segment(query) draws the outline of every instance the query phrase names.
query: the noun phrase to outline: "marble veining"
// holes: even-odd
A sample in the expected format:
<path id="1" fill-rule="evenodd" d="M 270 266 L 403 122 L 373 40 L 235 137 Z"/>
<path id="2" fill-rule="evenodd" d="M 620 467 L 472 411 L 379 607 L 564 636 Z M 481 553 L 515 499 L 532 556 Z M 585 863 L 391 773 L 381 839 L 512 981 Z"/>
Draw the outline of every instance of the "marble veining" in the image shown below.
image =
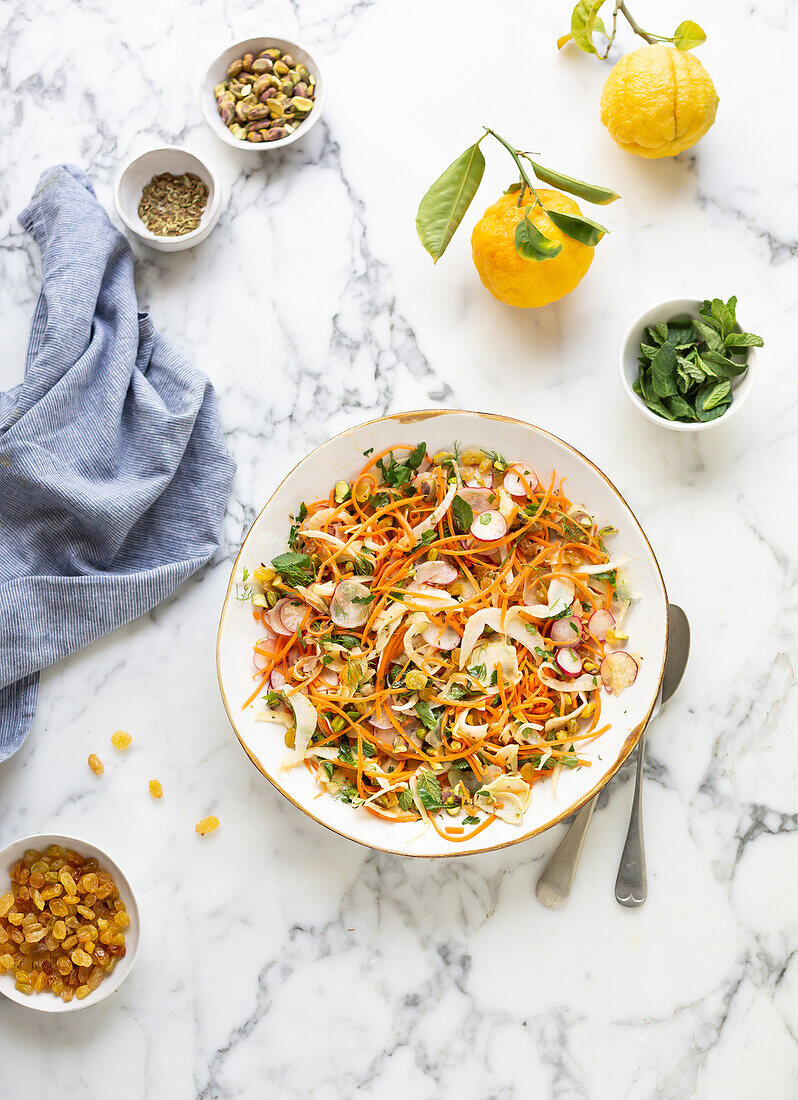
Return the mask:
<path id="1" fill-rule="evenodd" d="M 138 889 L 143 921 L 142 955 L 131 977 L 104 1008 L 50 1020 L 0 1001 L 0 1097 L 126 1098 L 340 1100 L 355 1096 L 549 1100 L 792 1100 L 798 1093 L 798 837 L 796 521 L 791 478 L 798 459 L 794 346 L 798 213 L 792 109 L 797 10 L 780 0 L 735 6 L 696 0 L 680 15 L 700 21 L 710 37 L 700 53 L 721 94 L 717 123 L 700 145 L 672 162 L 643 162 L 618 152 L 597 120 L 604 69 L 594 59 L 555 51 L 570 6 L 369 0 L 277 0 L 265 9 L 246 0 L 100 5 L 87 0 L 9 0 L 0 13 L 0 69 L 7 115 L 0 141 L 0 262 L 4 348 L 0 388 L 18 382 L 40 273 L 36 249 L 15 220 L 43 167 L 63 159 L 82 165 L 110 210 L 113 177 L 124 159 L 154 144 L 181 143 L 214 161 L 227 199 L 216 231 L 195 251 L 163 256 L 136 245 L 138 295 L 157 323 L 216 383 L 227 437 L 239 464 L 221 549 L 212 566 L 151 614 L 44 673 L 37 722 L 20 754 L 0 769 L 0 843 L 48 828 L 93 838 L 113 851 Z M 535 903 L 534 882 L 561 832 L 470 860 L 412 861 L 370 853 L 312 825 L 258 776 L 231 734 L 217 694 L 214 664 L 215 628 L 231 562 L 247 527 L 278 481 L 307 450 L 348 425 L 395 410 L 435 406 L 476 408 L 524 417 L 576 444 L 614 479 L 646 527 L 673 597 L 690 616 L 695 648 L 683 686 L 651 730 L 644 803 L 651 897 L 642 911 L 621 911 L 611 894 L 632 793 L 629 766 L 602 792 L 570 905 L 554 914 Z M 472 271 L 465 227 L 435 269 L 414 238 L 417 198 L 485 122 L 562 169 L 615 187 L 624 197 L 601 216 L 611 230 L 579 290 L 546 311 L 519 313 L 493 303 Z M 614 376 L 618 343 L 631 317 L 659 298 L 738 294 L 744 324 L 766 337 L 757 389 L 739 418 L 701 436 L 676 436 L 645 423 L 624 400 Z M 330 91 L 325 117 L 304 142 L 263 158 L 246 157 L 218 142 L 201 121 L 195 87 L 205 63 L 225 44 L 258 32 L 297 38 L 323 61 Z M 493 149 L 475 215 L 513 176 Z M 200 841 L 192 825 L 209 812 L 221 817 L 219 833 Z M 632 8 L 647 25 L 660 25 L 663 6 L 640 0 Z M 128 755 L 116 755 L 108 738 L 120 726 L 135 737 Z M 92 750 L 107 764 L 100 780 L 85 765 Z M 146 794 L 153 776 L 165 786 L 160 804 Z"/>

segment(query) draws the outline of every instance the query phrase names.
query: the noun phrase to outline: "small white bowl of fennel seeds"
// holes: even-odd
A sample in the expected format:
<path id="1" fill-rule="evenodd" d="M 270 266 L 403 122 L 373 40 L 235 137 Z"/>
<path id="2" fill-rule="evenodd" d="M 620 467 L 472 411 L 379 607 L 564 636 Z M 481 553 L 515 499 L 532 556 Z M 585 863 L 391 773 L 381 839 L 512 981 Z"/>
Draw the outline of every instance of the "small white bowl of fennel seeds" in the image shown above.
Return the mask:
<path id="1" fill-rule="evenodd" d="M 212 168 L 197 156 L 180 147 L 167 146 L 150 150 L 128 162 L 120 172 L 114 186 L 114 204 L 118 215 L 127 228 L 143 243 L 156 250 L 170 252 L 191 248 L 205 239 L 216 225 L 222 211 L 222 191 L 220 181 Z"/>

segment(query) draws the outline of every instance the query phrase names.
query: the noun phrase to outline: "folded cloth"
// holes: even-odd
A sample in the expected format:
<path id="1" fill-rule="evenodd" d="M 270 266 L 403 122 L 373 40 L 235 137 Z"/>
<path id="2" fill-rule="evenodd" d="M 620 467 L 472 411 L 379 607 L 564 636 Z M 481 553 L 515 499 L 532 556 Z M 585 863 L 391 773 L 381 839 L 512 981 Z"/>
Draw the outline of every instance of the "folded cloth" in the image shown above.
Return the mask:
<path id="1" fill-rule="evenodd" d="M 137 311 L 131 248 L 110 222 L 84 173 L 66 164 L 45 171 L 20 221 L 38 243 L 42 262 L 42 288 L 33 319 L 23 383 L 0 397 L 0 762 L 20 747 L 36 713 L 39 670 L 154 607 L 211 558 L 218 545 L 221 523 L 235 467 L 224 445 L 214 393 L 209 381 L 157 333 L 148 316 Z"/>

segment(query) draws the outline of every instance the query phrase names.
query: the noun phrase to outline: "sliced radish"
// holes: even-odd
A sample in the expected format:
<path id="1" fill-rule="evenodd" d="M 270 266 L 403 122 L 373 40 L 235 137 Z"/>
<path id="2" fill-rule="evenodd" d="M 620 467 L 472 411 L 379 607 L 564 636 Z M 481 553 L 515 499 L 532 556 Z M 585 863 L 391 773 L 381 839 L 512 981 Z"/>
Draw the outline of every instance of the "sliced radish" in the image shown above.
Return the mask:
<path id="1" fill-rule="evenodd" d="M 276 651 L 278 646 L 278 635 L 269 628 L 266 628 L 266 635 L 255 644 L 253 654 L 253 660 L 255 667 L 260 670 L 264 669 L 269 662 Z"/>
<path id="2" fill-rule="evenodd" d="M 491 489 L 485 488 L 464 488 L 459 491 L 458 496 L 471 507 L 475 515 L 479 514 L 490 509 L 496 501 L 496 495 Z"/>
<path id="3" fill-rule="evenodd" d="M 446 627 L 440 628 L 435 624 L 431 624 L 423 630 L 421 635 L 426 643 L 438 649 L 448 651 L 456 647 L 460 642 L 460 636 L 454 628 L 450 627 Z"/>
<path id="4" fill-rule="evenodd" d="M 437 611 L 457 604 L 457 600 L 449 593 L 433 586 L 415 581 L 408 586 L 405 606 L 414 610 Z"/>
<path id="5" fill-rule="evenodd" d="M 279 690 L 283 688 L 287 682 L 284 674 L 279 669 L 274 669 L 271 674 L 270 679 L 270 685 L 273 690 Z"/>
<path id="6" fill-rule="evenodd" d="M 339 674 L 329 668 L 324 667 L 318 677 L 318 682 L 325 684 L 331 687 L 336 687 L 339 683 Z"/>
<path id="7" fill-rule="evenodd" d="M 301 602 L 288 599 L 281 602 L 279 613 L 281 622 L 289 634 L 294 633 L 301 625 L 307 614 L 307 606 Z"/>
<path id="8" fill-rule="evenodd" d="M 271 662 L 271 656 L 261 652 L 256 646 L 253 652 L 253 663 L 255 668 L 259 671 L 263 671 Z"/>
<path id="9" fill-rule="evenodd" d="M 574 616 L 570 616 L 555 621 L 552 625 L 550 635 L 551 641 L 558 646 L 575 646 L 582 638 L 582 625 L 580 620 Z"/>
<path id="10" fill-rule="evenodd" d="M 625 651 L 616 651 L 605 657 L 600 666 L 601 678 L 608 691 L 617 696 L 635 681 L 638 671 L 638 665 L 634 658 Z"/>
<path id="11" fill-rule="evenodd" d="M 615 626 L 616 621 L 611 612 L 605 609 L 597 609 L 590 617 L 588 621 L 588 628 L 591 634 L 599 641 L 605 641 L 607 632 Z"/>
<path id="12" fill-rule="evenodd" d="M 567 648 L 560 648 L 555 656 L 555 663 L 560 672 L 569 677 L 575 677 L 581 674 L 583 667 L 583 662 L 575 650 Z"/>
<path id="13" fill-rule="evenodd" d="M 456 580 L 459 574 L 455 566 L 444 560 L 420 562 L 416 567 L 416 580 L 422 583 L 430 583 L 438 585 L 447 585 Z"/>
<path id="14" fill-rule="evenodd" d="M 339 582 L 334 591 L 330 605 L 330 617 L 337 626 L 348 628 L 355 628 L 366 623 L 369 616 L 369 605 L 364 602 L 354 602 L 367 600 L 370 594 L 368 588 L 360 582 L 352 579 L 347 579 Z"/>
<path id="15" fill-rule="evenodd" d="M 475 517 L 470 529 L 473 536 L 482 541 L 492 541 L 502 538 L 507 532 L 507 522 L 499 511 L 488 510 Z"/>
<path id="16" fill-rule="evenodd" d="M 393 728 L 393 723 L 387 715 L 386 709 L 384 709 L 378 718 L 376 714 L 370 716 L 368 720 L 371 725 L 378 729 L 385 730 Z"/>
<path id="17" fill-rule="evenodd" d="M 282 620 L 281 613 L 283 606 L 291 602 L 288 598 L 283 598 L 264 616 L 268 625 L 276 634 L 283 636 L 290 636 L 294 631 L 286 627 Z"/>
<path id="18" fill-rule="evenodd" d="M 516 463 L 509 467 L 505 473 L 503 481 L 503 487 L 512 497 L 524 497 L 531 496 L 538 484 L 538 479 L 533 469 L 524 463 Z"/>
<path id="19" fill-rule="evenodd" d="M 489 472 L 484 475 L 478 474 L 471 478 L 465 481 L 464 485 L 468 488 L 492 488 L 493 484 L 493 474 Z"/>

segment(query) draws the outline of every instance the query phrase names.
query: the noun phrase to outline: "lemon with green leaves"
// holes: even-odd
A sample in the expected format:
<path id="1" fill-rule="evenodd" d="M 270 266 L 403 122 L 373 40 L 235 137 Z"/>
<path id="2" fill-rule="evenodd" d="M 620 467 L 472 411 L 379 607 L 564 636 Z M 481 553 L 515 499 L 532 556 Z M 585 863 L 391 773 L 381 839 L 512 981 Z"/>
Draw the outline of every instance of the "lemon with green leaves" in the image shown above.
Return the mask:
<path id="1" fill-rule="evenodd" d="M 472 258 L 483 285 L 501 302 L 523 308 L 537 308 L 558 300 L 577 286 L 592 263 L 595 247 L 607 231 L 604 226 L 584 216 L 571 195 L 596 204 L 608 204 L 619 197 L 615 191 L 605 187 L 589 184 L 544 167 L 527 153 L 515 148 L 496 132 L 486 127 L 483 136 L 458 157 L 429 188 L 418 208 L 416 227 L 422 244 L 436 262 L 442 256 L 477 191 L 486 165 L 480 146 L 485 137 L 491 136 L 511 154 L 521 179 L 487 209 L 472 231 Z M 533 185 L 532 177 L 552 185 L 556 190 Z"/>
<path id="2" fill-rule="evenodd" d="M 644 30 L 636 23 L 623 0 L 615 0 L 611 33 L 607 32 L 598 13 L 606 0 L 579 0 L 572 14 L 571 33 L 558 40 L 560 48 L 571 40 L 582 50 L 606 60 L 616 34 L 618 14 L 622 14 L 635 32 L 648 43 L 621 58 L 610 72 L 601 97 L 601 120 L 619 147 L 630 153 L 650 159 L 674 156 L 691 147 L 704 136 L 714 122 L 719 99 L 711 78 L 698 58 L 688 52 L 705 41 L 705 33 L 696 23 L 682 22 L 671 37 L 659 36 Z M 603 36 L 605 44 L 600 53 L 593 35 Z"/>

